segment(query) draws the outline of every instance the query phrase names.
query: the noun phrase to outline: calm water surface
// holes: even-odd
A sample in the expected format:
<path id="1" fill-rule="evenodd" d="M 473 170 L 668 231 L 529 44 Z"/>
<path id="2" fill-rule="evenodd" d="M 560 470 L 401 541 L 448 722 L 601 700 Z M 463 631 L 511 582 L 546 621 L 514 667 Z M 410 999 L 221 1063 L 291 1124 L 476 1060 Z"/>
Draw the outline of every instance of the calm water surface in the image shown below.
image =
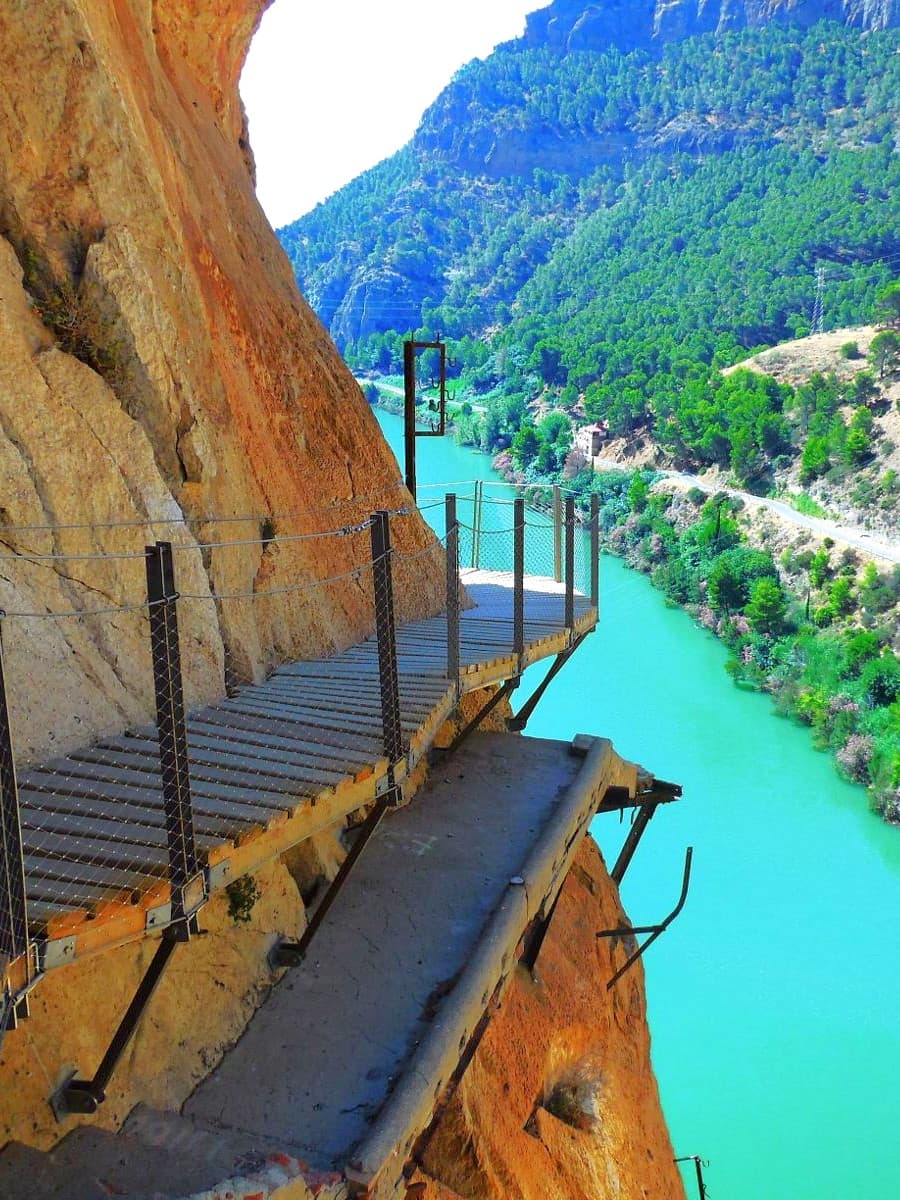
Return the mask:
<path id="1" fill-rule="evenodd" d="M 623 885 L 623 898 L 634 923 L 651 923 L 668 913 L 678 896 L 685 846 L 695 846 L 692 886 L 686 909 L 645 958 L 655 1066 L 677 1154 L 699 1153 L 710 1162 L 706 1175 L 711 1200 L 900 1200 L 900 833 L 867 813 L 864 792 L 839 780 L 826 756 L 814 751 L 808 732 L 774 716 L 768 699 L 736 689 L 723 669 L 725 650 L 682 612 L 668 608 L 646 579 L 604 558 L 600 625 L 555 681 L 530 722 L 529 734 L 565 738 L 583 731 L 610 736 L 621 754 L 684 786 L 684 800 L 656 813 Z M 487 458 L 443 439 L 419 442 L 420 482 L 495 478 Z M 615 816 L 597 819 L 593 833 L 610 861 L 623 836 Z M 398 456 L 402 446 L 401 420 L 380 413 L 381 424 Z M 686 1176 L 689 1197 L 697 1195 L 692 1176 Z"/>

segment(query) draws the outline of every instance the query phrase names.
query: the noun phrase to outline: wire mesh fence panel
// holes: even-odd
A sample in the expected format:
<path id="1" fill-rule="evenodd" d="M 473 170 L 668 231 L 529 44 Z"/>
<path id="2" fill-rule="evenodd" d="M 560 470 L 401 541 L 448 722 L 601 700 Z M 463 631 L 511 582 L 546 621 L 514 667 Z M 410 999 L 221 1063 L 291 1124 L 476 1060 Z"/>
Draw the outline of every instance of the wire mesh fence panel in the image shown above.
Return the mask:
<path id="1" fill-rule="evenodd" d="M 226 857 L 229 844 L 244 844 L 309 808 L 323 795 L 330 795 L 386 770 L 379 703 L 377 663 L 372 653 L 355 662 L 351 648 L 332 656 L 286 660 L 258 681 L 247 680 L 232 689 L 232 694 L 188 712 L 186 730 L 195 812 L 214 804 L 220 815 L 222 841 L 217 858 Z M 374 581 L 371 561 L 335 577 L 294 586 L 294 598 L 325 613 L 340 602 L 337 589 L 353 588 L 358 602 L 374 615 Z M 231 607 L 263 608 L 276 598 L 264 591 L 248 595 L 217 596 L 214 602 L 219 609 Z"/>
<path id="2" fill-rule="evenodd" d="M 11 669 L 8 678 L 14 729 L 32 711 L 34 678 L 14 648 L 33 644 L 35 631 L 27 641 L 21 623 L 41 620 L 44 648 L 48 652 L 61 641 L 70 656 L 85 655 L 83 662 L 73 665 L 64 660 L 47 697 L 50 710 L 61 718 L 42 748 L 34 744 L 16 763 L 29 921 L 32 933 L 51 938 L 91 918 L 101 917 L 115 927 L 110 936 L 114 941 L 144 929 L 147 915 L 138 909 L 140 897 L 153 893 L 163 901 L 170 870 L 165 804 L 158 761 L 143 762 L 137 767 L 116 757 L 112 732 L 128 724 L 153 728 L 152 673 L 148 607 L 136 611 L 73 613 L 24 618 L 6 617 L 4 635 Z M 123 676 L 130 680 L 132 670 L 140 674 L 141 688 L 123 687 Z M 128 658 L 128 672 L 116 673 L 119 662 Z"/>
<path id="3" fill-rule="evenodd" d="M 384 757 L 380 732 L 369 719 L 366 686 L 352 685 L 360 700 L 352 720 L 329 669 L 308 663 L 309 680 L 298 679 L 292 666 L 226 699 L 223 652 L 215 653 L 224 608 L 247 608 L 246 627 L 277 628 L 272 609 L 289 594 L 315 612 L 322 624 L 320 644 L 328 646 L 331 616 L 351 611 L 352 623 L 365 636 L 375 624 L 371 556 L 359 553 L 359 542 L 369 542 L 366 521 L 311 536 L 332 542 L 324 560 L 341 568 L 326 579 L 282 584 L 257 568 L 275 538 L 239 537 L 201 543 L 188 539 L 167 548 L 166 564 L 157 563 L 155 591 L 147 567 L 161 547 L 124 552 L 112 561 L 103 552 L 52 556 L 60 582 L 55 591 L 31 582 L 43 559 L 16 555 L 0 586 L 11 680 L 11 725 L 21 747 L 16 774 L 28 914 L 34 934 L 45 944 L 76 930 L 105 928 L 107 942 L 124 940 L 184 916 L 204 898 L 201 869 L 321 794 L 374 774 Z M 251 554 L 231 575 L 246 591 L 216 593 L 210 555 L 244 551 Z M 20 950 L 22 922 L 8 898 L 0 904 L 4 958 Z M 80 579 L 61 581 L 72 557 L 80 564 Z M 305 534 L 285 536 L 284 544 L 311 540 Z M 183 593 L 177 596 L 173 570 L 176 561 Z M 127 538 L 138 539 L 144 528 L 128 526 Z M 185 642 L 190 649 L 186 664 L 179 653 Z"/>
<path id="4" fill-rule="evenodd" d="M 480 686 L 484 670 L 500 679 L 520 670 L 523 650 L 549 644 L 582 614 L 591 583 L 590 543 L 580 527 L 571 527 L 564 580 L 554 578 L 560 531 L 551 511 L 484 494 L 482 487 L 435 516 L 443 535 L 423 540 L 419 519 L 401 506 L 363 513 L 360 499 L 340 509 L 341 522 L 298 515 L 233 517 L 188 528 L 174 523 L 170 541 L 138 546 L 148 527 L 130 523 L 100 536 L 115 539 L 116 553 L 94 552 L 84 528 L 65 535 L 52 531 L 0 566 L 0 599 L 10 732 L 0 774 L 17 783 L 15 801 L 7 799 L 0 828 L 0 964 L 16 956 L 28 935 L 15 893 L 15 836 L 9 813 L 17 809 L 30 936 L 58 946 L 73 931 L 107 929 L 106 941 L 123 941 L 187 916 L 204 897 L 205 871 L 218 869 L 236 850 L 297 818 L 290 836 L 303 837 L 302 817 L 324 796 L 338 798 L 349 812 L 370 800 L 426 750 L 463 688 Z"/>

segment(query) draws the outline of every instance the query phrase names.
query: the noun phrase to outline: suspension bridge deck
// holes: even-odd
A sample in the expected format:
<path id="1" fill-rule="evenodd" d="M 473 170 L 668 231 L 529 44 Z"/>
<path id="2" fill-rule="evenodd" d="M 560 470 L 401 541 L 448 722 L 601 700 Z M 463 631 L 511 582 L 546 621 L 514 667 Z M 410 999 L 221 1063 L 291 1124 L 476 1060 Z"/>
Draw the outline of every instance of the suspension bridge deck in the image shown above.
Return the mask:
<path id="1" fill-rule="evenodd" d="M 201 859 L 210 869 L 210 888 L 220 887 L 373 800 L 385 788 L 390 766 L 384 753 L 377 645 L 375 635 L 333 657 L 286 664 L 265 681 L 188 715 L 187 730 L 194 826 Z M 47 939 L 46 967 L 168 923 L 167 841 L 156 729 L 148 726 L 99 742 L 68 756 L 19 772 L 19 787 L 29 918 L 33 931 Z M 517 676 L 526 665 L 562 652 L 596 624 L 597 611 L 580 593 L 575 595 L 573 622 L 566 624 L 564 586 L 549 579 L 526 577 L 524 596 L 524 653 L 520 660 L 513 645 L 513 576 L 497 572 L 472 571 L 462 574 L 471 605 L 460 613 L 460 671 L 458 681 L 447 676 L 447 622 L 443 615 L 398 626 L 396 640 L 402 727 L 409 754 L 394 770 L 400 783 L 427 751 L 461 695 Z"/>

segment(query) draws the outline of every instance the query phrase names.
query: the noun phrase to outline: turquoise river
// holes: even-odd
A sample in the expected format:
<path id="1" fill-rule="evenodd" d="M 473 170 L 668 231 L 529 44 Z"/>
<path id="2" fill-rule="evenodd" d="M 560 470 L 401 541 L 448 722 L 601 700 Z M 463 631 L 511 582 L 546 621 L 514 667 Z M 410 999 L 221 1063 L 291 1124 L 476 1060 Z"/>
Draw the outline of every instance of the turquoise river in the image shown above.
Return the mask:
<path id="1" fill-rule="evenodd" d="M 648 952 L 645 962 L 655 1067 L 676 1153 L 702 1155 L 710 1200 L 899 1200 L 900 1188 L 900 833 L 868 813 L 864 792 L 840 780 L 827 757 L 814 749 L 807 731 L 773 715 L 769 699 L 737 689 L 724 671 L 725 649 L 680 611 L 669 608 L 644 577 L 605 557 L 602 564 L 601 624 L 555 681 L 529 724 L 528 734 L 567 738 L 580 731 L 611 737 L 619 752 L 684 787 L 684 800 L 657 813 L 623 884 L 623 900 L 635 924 L 649 924 L 665 915 L 678 899 L 685 847 L 694 846 L 693 878 L 687 906 L 668 932 Z M 418 443 L 420 502 L 440 497 L 442 481 L 497 479 L 487 458 L 443 438 Z M 595 821 L 594 835 L 610 861 L 624 834 L 615 817 Z M 400 419 L 381 412 L 379 421 L 402 462 L 402 427 Z M 698 1194 L 692 1168 L 685 1176 L 688 1197 Z"/>

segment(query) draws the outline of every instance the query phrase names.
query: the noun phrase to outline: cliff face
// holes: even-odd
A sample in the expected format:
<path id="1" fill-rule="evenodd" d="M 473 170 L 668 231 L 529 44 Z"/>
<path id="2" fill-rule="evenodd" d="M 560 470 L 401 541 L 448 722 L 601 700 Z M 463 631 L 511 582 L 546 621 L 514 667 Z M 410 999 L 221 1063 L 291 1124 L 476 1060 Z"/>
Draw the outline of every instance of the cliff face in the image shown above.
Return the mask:
<path id="1" fill-rule="evenodd" d="M 835 19 L 860 28 L 876 30 L 889 28 L 900 20 L 900 0 L 602 0 L 598 3 L 586 4 L 581 0 L 556 0 L 550 6 L 528 17 L 525 39 L 528 44 L 539 45 L 547 43 L 565 50 L 598 49 L 611 44 L 625 50 L 673 41 L 695 34 L 759 26 L 775 21 L 790 21 L 805 27 L 823 18 Z"/>
<path id="2" fill-rule="evenodd" d="M 642 1197 L 646 1200 L 676 1200 L 685 1193 L 661 1110 L 651 1063 L 642 966 L 638 964 L 608 993 L 605 984 L 630 950 L 630 939 L 596 939 L 597 930 L 617 927 L 624 916 L 595 842 L 586 838 L 567 878 L 533 978 L 520 967 L 456 1091 L 450 1097 L 419 1154 L 420 1169 L 411 1178 L 406 1200 L 613 1200 L 618 1197 Z"/>
<path id="3" fill-rule="evenodd" d="M 339 527 L 381 506 L 402 506 L 396 466 L 354 381 L 315 316 L 298 294 L 289 266 L 256 201 L 237 81 L 247 47 L 267 0 L 9 0 L 0 13 L 0 554 L 0 607 L 13 612 L 80 611 L 141 602 L 144 564 L 137 559 L 23 561 L 18 554 L 133 554 L 161 536 L 182 545 L 256 539 L 256 545 L 206 548 L 177 557 L 180 590 L 200 597 L 273 591 L 265 602 L 183 604 L 181 617 L 190 700 L 220 694 L 227 679 L 257 677 L 275 659 L 347 643 L 367 629 L 371 615 L 363 588 L 349 583 L 311 593 L 279 590 L 343 572 L 366 555 L 365 537 L 259 545 L 261 532 L 293 534 Z M 29 681 L 13 698 L 21 752 L 37 754 L 148 714 L 152 695 L 145 659 L 146 623 L 138 612 L 66 620 L 8 619 L 5 644 L 11 678 Z M 417 585 L 397 589 L 411 606 L 427 607 L 435 588 L 419 563 Z M 417 518 L 400 521 L 400 545 L 415 550 L 429 537 Z M 200 519 L 300 513 L 290 520 L 199 524 Z M 89 521 L 95 529 L 48 530 Z"/>

